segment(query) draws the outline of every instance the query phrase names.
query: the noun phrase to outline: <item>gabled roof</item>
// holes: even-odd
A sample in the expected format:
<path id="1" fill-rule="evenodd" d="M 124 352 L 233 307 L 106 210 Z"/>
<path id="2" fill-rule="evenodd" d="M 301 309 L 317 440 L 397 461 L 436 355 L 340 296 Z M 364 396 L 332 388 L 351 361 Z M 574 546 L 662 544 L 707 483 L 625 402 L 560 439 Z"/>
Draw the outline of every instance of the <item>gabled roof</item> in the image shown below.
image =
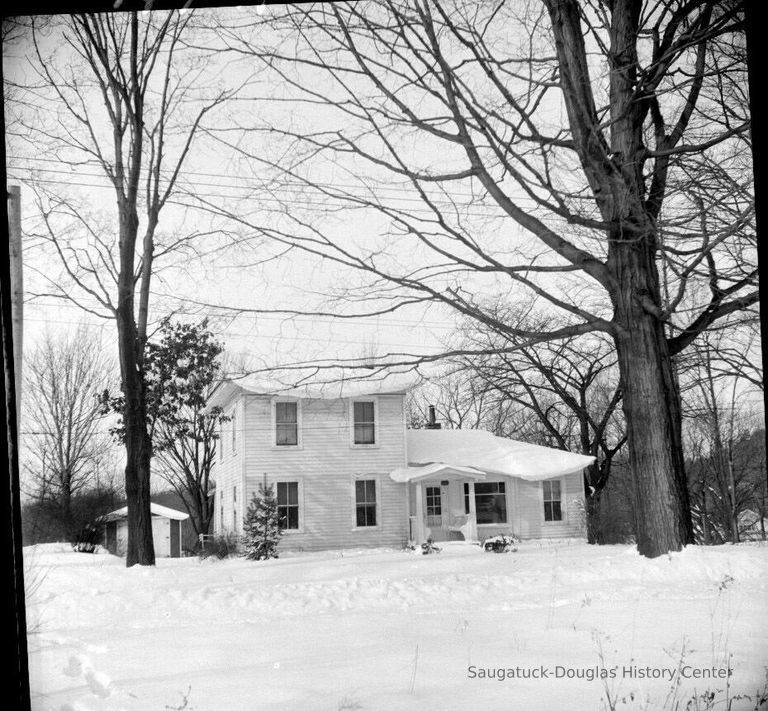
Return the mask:
<path id="1" fill-rule="evenodd" d="M 440 463 L 422 465 L 411 465 L 399 468 L 390 473 L 390 478 L 399 483 L 417 481 L 435 478 L 449 478 L 457 475 L 463 479 L 483 480 L 486 478 L 486 474 L 477 469 L 470 467 L 457 466 Z"/>
<path id="2" fill-rule="evenodd" d="M 413 475 L 418 476 L 418 467 L 428 464 L 441 464 L 456 468 L 466 467 L 486 473 L 507 475 L 533 481 L 537 481 L 579 472 L 594 462 L 594 457 L 521 442 L 498 436 L 483 430 L 424 430 L 407 430 L 407 453 L 408 463 Z M 399 469 L 391 475 L 403 476 Z"/>
<path id="3" fill-rule="evenodd" d="M 308 381 L 298 385 L 278 380 L 271 380 L 256 375 L 228 378 L 217 383 L 208 396 L 207 407 L 222 406 L 240 393 L 270 396 L 294 397 L 301 399 L 334 399 L 405 393 L 418 385 L 421 379 L 411 373 L 378 373 L 372 376 L 339 377 L 332 379 Z"/>
<path id="4" fill-rule="evenodd" d="M 153 516 L 163 517 L 178 520 L 185 520 L 189 518 L 189 514 L 185 512 L 180 511 L 154 503 L 150 503 L 150 511 Z M 98 519 L 104 523 L 123 519 L 127 517 L 127 506 L 104 515 Z"/>

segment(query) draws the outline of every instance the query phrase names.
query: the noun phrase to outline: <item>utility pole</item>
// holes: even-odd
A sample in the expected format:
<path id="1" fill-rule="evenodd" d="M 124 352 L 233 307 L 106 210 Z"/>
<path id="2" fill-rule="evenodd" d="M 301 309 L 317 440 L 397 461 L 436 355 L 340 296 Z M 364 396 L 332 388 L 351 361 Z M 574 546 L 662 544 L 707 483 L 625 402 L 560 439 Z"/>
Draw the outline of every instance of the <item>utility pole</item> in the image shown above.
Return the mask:
<path id="1" fill-rule="evenodd" d="M 15 381 L 17 423 L 20 418 L 21 395 L 22 389 L 23 317 L 23 283 L 20 186 L 10 186 L 8 190 L 8 219 L 10 280 L 11 294 L 11 316 Z"/>

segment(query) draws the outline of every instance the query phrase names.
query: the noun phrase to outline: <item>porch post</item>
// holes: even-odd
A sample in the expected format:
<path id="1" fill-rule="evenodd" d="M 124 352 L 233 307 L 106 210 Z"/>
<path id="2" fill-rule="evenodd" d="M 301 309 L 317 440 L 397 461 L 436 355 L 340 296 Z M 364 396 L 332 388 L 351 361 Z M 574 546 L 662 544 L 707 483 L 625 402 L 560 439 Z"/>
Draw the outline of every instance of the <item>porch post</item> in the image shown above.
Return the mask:
<path id="1" fill-rule="evenodd" d="M 478 540 L 477 529 L 476 507 L 475 494 L 475 484 L 474 480 L 469 480 L 469 515 L 468 520 L 469 526 L 468 530 L 470 539 L 474 541 Z"/>
<path id="2" fill-rule="evenodd" d="M 415 490 L 415 504 L 416 502 L 415 519 L 414 541 L 417 545 L 426 541 L 424 516 L 423 497 L 423 488 L 420 481 L 414 482 Z"/>
<path id="3" fill-rule="evenodd" d="M 412 541 L 413 533 L 411 525 L 411 485 L 410 481 L 405 483 L 406 491 L 406 515 L 407 537 L 407 541 Z"/>

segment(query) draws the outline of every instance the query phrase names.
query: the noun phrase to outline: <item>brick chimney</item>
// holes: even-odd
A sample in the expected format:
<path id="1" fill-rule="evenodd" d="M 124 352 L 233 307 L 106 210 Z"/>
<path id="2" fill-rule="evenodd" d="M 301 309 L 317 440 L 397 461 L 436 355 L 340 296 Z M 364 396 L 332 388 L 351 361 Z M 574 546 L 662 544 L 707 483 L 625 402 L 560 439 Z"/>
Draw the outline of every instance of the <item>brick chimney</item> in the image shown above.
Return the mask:
<path id="1" fill-rule="evenodd" d="M 427 422 L 425 426 L 426 429 L 441 429 L 441 424 L 436 421 L 436 414 L 434 405 L 430 405 L 428 409 L 429 413 Z"/>

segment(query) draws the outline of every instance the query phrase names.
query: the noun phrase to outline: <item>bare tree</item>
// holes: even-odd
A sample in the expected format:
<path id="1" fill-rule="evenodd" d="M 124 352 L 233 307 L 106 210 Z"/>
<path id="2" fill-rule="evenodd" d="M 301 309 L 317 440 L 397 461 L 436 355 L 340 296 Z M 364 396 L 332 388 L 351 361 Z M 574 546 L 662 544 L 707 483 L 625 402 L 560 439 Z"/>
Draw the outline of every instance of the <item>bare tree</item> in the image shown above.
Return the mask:
<path id="1" fill-rule="evenodd" d="M 726 381 L 721 374 L 722 365 L 717 364 L 720 354 L 715 345 L 718 341 L 716 334 L 700 340 L 696 346 L 697 362 L 694 376 L 689 378 L 693 383 L 685 393 L 685 413 L 688 424 L 689 450 L 692 462 L 689 479 L 698 531 L 704 543 L 724 541 L 739 542 L 742 516 L 751 505 L 761 509 L 761 492 L 764 488 L 765 476 L 765 453 L 757 451 L 755 434 L 765 428 L 759 426 L 754 413 L 745 398 L 745 385 L 752 379 L 743 377 L 740 371 L 734 371 Z"/>
<path id="2" fill-rule="evenodd" d="M 207 208 L 271 239 L 277 250 L 297 249 L 361 275 L 353 286 L 333 290 L 344 305 L 341 317 L 388 313 L 417 304 L 447 308 L 526 345 L 597 332 L 610 336 L 616 348 L 633 483 L 639 551 L 653 557 L 693 541 L 682 446 L 680 404 L 673 361 L 705 329 L 724 317 L 757 302 L 749 133 L 740 2 L 643 3 L 639 0 L 604 3 L 545 0 L 541 7 L 524 2 L 386 1 L 288 7 L 263 20 L 219 29 L 224 44 L 280 87 L 280 100 L 296 109 L 287 120 L 240 117 L 243 134 L 219 133 L 218 139 L 273 182 L 273 200 L 254 218 L 231 206 L 208 201 Z M 496 318 L 499 302 L 531 302 L 537 297 L 566 322 L 555 330 L 531 329 Z M 357 218 L 366 214 L 376 226 L 360 238 L 327 218 L 345 207 Z M 438 357 L 392 353 L 381 365 L 421 365 Z M 703 191 L 691 192 L 689 178 L 718 169 Z M 667 299 L 660 286 L 660 264 L 675 277 Z M 701 210 L 718 212 L 702 234 Z"/>
<path id="3" fill-rule="evenodd" d="M 37 238 L 45 253 L 56 253 L 64 274 L 52 276 L 48 264 L 37 264 L 37 274 L 49 287 L 38 292 L 69 300 L 95 315 L 116 320 L 124 412 L 126 462 L 125 485 L 128 507 L 128 535 L 127 566 L 154 564 L 149 492 L 152 445 L 148 429 L 143 365 L 154 276 L 168 255 L 193 255 L 199 231 L 179 235 L 161 228 L 161 215 L 172 197 L 204 116 L 224 99 L 221 89 L 203 80 L 205 68 L 193 57 L 185 57 L 182 37 L 193 16 L 186 12 L 130 14 L 74 15 L 41 32 L 34 24 L 31 41 L 35 79 L 19 83 L 20 119 L 27 132 L 28 144 L 18 149 L 24 154 L 44 148 L 67 167 L 95 166 L 116 200 L 114 212 L 100 211 L 91 197 L 77 199 L 76 188 L 42 171 L 35 182 L 42 219 Z"/>
<path id="4" fill-rule="evenodd" d="M 509 429 L 507 421 L 511 413 L 507 411 L 500 411 L 498 407 L 498 398 L 494 399 L 483 386 L 458 367 L 450 367 L 449 371 L 444 375 L 433 378 L 430 382 L 409 393 L 407 401 L 407 418 L 411 428 L 424 428 L 430 421 L 430 407 L 435 407 L 435 419 L 440 422 L 441 426 L 450 429 L 486 429 L 497 434 Z"/>
<path id="5" fill-rule="evenodd" d="M 109 436 L 105 428 L 100 401 L 103 391 L 108 388 L 113 377 L 114 365 L 102 350 L 100 341 L 82 327 L 68 336 L 56 338 L 49 332 L 28 358 L 25 379 L 26 394 L 23 429 L 27 495 L 56 508 L 69 536 L 73 536 L 78 523 L 73 519 L 73 500 L 97 483 L 100 471 L 112 448 Z"/>
<path id="6" fill-rule="evenodd" d="M 462 366 L 476 381 L 476 388 L 525 413 L 522 419 L 527 430 L 525 439 L 540 440 L 542 444 L 595 457 L 595 464 L 585 470 L 584 485 L 586 500 L 588 542 L 600 542 L 600 496 L 608 483 L 614 459 L 626 441 L 626 429 L 619 411 L 621 396 L 614 350 L 609 340 L 598 336 L 567 339 L 513 351 L 514 342 L 477 329 L 467 335 L 467 342 L 498 354 L 463 359 Z"/>

